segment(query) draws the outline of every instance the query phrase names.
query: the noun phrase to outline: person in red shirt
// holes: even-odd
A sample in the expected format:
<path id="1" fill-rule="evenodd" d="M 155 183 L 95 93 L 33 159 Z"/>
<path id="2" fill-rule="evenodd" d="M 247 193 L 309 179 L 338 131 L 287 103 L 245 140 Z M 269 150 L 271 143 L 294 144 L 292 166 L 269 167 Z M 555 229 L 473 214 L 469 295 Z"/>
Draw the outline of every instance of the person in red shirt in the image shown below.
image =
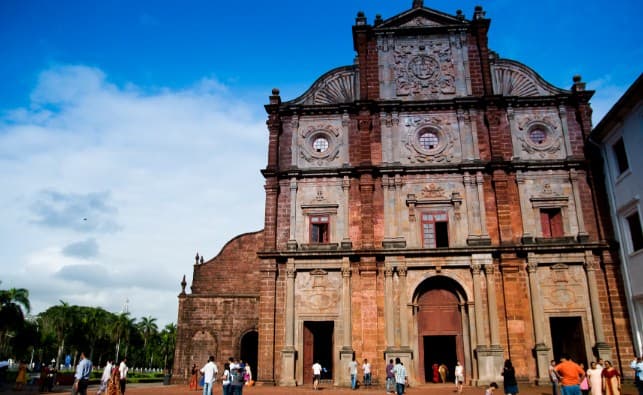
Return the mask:
<path id="1" fill-rule="evenodd" d="M 555 370 L 558 374 L 560 378 L 561 391 L 562 395 L 581 395 L 580 387 L 580 383 L 585 376 L 585 371 L 567 355 L 564 355 L 561 359 L 560 363 L 556 365 Z"/>

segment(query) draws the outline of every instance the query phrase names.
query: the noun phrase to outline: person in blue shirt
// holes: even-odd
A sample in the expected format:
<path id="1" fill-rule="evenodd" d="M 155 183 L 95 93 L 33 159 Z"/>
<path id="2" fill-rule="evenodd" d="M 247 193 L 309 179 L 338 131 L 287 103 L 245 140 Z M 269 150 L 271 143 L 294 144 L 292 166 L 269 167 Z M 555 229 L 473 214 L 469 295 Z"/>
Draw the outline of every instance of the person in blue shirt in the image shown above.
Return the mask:
<path id="1" fill-rule="evenodd" d="M 75 393 L 82 395 L 86 395 L 91 371 L 92 371 L 92 362 L 85 356 L 84 352 L 80 352 L 80 360 L 76 368 L 75 379 L 73 387 Z"/>
<path id="2" fill-rule="evenodd" d="M 635 383 L 637 387 L 639 395 L 643 395 L 643 356 L 637 358 L 632 361 L 630 367 L 635 370 Z"/>

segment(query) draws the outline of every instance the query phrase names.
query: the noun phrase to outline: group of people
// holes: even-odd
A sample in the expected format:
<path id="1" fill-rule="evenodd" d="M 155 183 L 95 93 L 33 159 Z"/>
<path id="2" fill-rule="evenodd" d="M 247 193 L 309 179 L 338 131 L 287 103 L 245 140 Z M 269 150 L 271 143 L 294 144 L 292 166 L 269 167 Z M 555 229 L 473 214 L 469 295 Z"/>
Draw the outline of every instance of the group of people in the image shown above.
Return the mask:
<path id="1" fill-rule="evenodd" d="M 357 375 L 358 373 L 358 363 L 353 355 L 352 361 L 349 362 L 348 369 L 351 379 L 351 388 L 356 389 L 358 385 Z M 362 366 L 363 376 L 363 385 L 368 388 L 372 385 L 372 380 L 371 365 L 368 361 L 368 359 L 364 359 Z"/>
<path id="2" fill-rule="evenodd" d="M 212 395 L 213 387 L 216 384 L 217 378 L 221 377 L 222 391 L 223 395 L 242 395 L 244 385 L 253 385 L 251 366 L 249 364 L 231 357 L 224 363 L 223 372 L 219 377 L 219 370 L 217 365 L 214 361 L 214 356 L 210 356 L 207 363 L 199 370 L 195 364 L 192 366 L 189 387 L 192 390 L 199 390 L 199 374 L 202 375 L 201 380 L 201 386 L 203 390 L 203 395 Z"/>
<path id="3" fill-rule="evenodd" d="M 127 358 L 123 358 L 118 366 L 115 365 L 112 360 L 108 360 L 103 372 L 97 393 L 97 395 L 124 395 L 125 393 L 128 373 Z"/>
<path id="4" fill-rule="evenodd" d="M 621 375 L 611 362 L 599 359 L 590 363 L 590 368 L 586 370 L 583 363 L 577 363 L 572 360 L 570 356 L 564 355 L 558 364 L 553 359 L 550 364 L 549 373 L 553 395 L 578 395 L 582 394 L 587 395 L 591 393 L 593 395 L 621 395 Z"/>

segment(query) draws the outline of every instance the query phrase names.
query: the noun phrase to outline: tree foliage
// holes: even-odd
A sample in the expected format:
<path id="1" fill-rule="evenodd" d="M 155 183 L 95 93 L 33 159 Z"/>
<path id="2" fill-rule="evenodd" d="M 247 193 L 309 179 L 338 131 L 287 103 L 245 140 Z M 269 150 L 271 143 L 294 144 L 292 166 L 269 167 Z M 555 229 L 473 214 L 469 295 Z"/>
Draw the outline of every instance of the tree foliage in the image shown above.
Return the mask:
<path id="1" fill-rule="evenodd" d="M 72 365 L 76 363 L 80 352 L 84 352 L 97 366 L 103 366 L 108 359 L 121 359 L 126 355 L 130 366 L 150 368 L 169 368 L 172 363 L 176 338 L 176 327 L 173 323 L 166 325 L 160 332 L 157 323 L 157 319 L 150 316 L 143 317 L 138 321 L 127 312 L 113 313 L 98 307 L 76 306 L 62 301 L 30 319 L 26 315 L 31 309 L 26 289 L 0 290 L 0 353 L 18 359 L 29 360 L 33 352 L 34 362 L 50 363 L 53 359 L 57 366 L 64 364 L 66 354 L 72 357 Z"/>

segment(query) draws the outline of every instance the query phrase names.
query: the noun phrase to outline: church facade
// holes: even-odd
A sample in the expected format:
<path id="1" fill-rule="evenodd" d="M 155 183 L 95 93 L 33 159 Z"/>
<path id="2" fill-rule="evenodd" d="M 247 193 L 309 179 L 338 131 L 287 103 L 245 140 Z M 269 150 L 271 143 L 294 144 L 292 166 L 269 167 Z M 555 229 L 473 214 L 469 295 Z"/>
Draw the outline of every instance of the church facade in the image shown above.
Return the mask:
<path id="1" fill-rule="evenodd" d="M 267 103 L 268 163 L 262 171 L 265 178 L 265 229 L 231 239 L 217 257 L 205 261 L 197 255 L 190 292 L 183 281 L 179 302 L 174 381 L 187 381 L 192 364 L 202 365 L 211 354 L 221 363 L 232 355 L 250 362 L 256 382 L 288 386 L 311 383 L 313 361 L 319 361 L 327 370 L 322 378 L 337 386 L 349 386 L 347 363 L 353 358 L 372 362 L 374 382 L 384 382 L 386 361 L 398 357 L 404 362 L 412 385 L 431 381 L 433 363 L 446 364 L 452 373 L 457 360 L 464 365 L 467 384 L 480 385 L 499 380 L 504 359 L 512 358 L 519 380 L 548 383 L 548 362 L 566 353 L 585 364 L 600 357 L 618 364 L 634 355 L 617 253 L 612 249 L 608 213 L 597 198 L 584 151 L 591 124 L 590 92 L 578 76 L 569 90 L 553 87 L 527 66 L 499 56 L 489 49 L 486 35 L 491 22 L 479 6 L 468 20 L 459 10 L 454 16 L 433 10 L 416 0 L 410 9 L 386 20 L 377 16 L 372 24 L 359 12 L 352 30 L 356 63 L 328 71 L 298 98 L 284 102 L 275 88 Z"/>

